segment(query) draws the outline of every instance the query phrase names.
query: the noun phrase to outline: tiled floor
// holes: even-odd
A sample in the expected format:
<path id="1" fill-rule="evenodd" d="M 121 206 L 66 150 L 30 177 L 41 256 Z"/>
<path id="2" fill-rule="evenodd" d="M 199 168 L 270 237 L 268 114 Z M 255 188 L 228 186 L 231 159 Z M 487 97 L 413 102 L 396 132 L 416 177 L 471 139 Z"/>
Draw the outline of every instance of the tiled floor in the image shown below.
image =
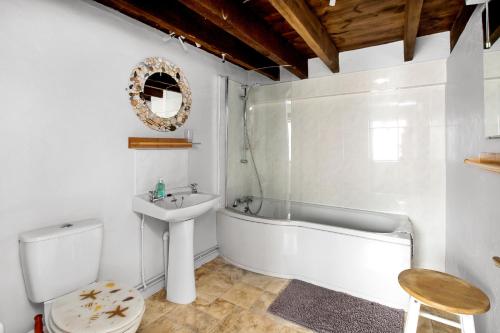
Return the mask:
<path id="1" fill-rule="evenodd" d="M 152 333 L 183 332 L 229 333 L 246 332 L 244 333 L 271 332 L 284 333 L 313 332 L 305 328 L 277 317 L 266 312 L 267 308 L 290 281 L 262 275 L 243 270 L 224 262 L 220 257 L 196 269 L 197 299 L 192 305 L 178 305 L 166 301 L 164 291 L 155 294 L 146 301 L 146 312 L 139 330 L 140 333 Z M 418 333 L 453 333 L 458 331 L 437 323 L 421 318 Z"/>

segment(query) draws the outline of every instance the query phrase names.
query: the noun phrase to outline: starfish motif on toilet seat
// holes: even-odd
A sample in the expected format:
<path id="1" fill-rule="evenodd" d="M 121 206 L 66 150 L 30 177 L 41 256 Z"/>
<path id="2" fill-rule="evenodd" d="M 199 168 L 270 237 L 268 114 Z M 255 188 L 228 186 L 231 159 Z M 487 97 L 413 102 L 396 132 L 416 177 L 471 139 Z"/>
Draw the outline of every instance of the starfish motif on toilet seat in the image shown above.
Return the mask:
<path id="1" fill-rule="evenodd" d="M 121 307 L 119 304 L 113 311 L 108 311 L 104 313 L 108 314 L 108 319 L 109 319 L 116 316 L 125 317 L 127 316 L 123 313 L 128 309 L 128 307 L 122 308 Z"/>
<path id="2" fill-rule="evenodd" d="M 91 291 L 87 293 L 84 293 L 80 294 L 81 300 L 89 299 L 96 300 L 96 295 L 102 292 L 100 291 L 97 292 L 94 290 Z"/>

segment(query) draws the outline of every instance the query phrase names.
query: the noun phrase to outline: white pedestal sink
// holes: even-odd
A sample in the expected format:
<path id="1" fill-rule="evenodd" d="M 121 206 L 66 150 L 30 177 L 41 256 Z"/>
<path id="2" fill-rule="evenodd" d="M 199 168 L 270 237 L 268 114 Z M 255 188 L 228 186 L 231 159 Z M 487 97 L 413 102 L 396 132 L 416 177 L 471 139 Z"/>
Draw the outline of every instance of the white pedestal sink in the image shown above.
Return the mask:
<path id="1" fill-rule="evenodd" d="M 167 300 L 180 304 L 187 304 L 193 302 L 196 298 L 194 270 L 193 236 L 194 218 L 198 217 L 214 207 L 218 202 L 220 197 L 216 195 L 203 193 L 174 193 L 176 194 L 155 202 L 150 202 L 148 194 L 134 196 L 132 204 L 134 211 L 169 223 L 168 271 L 166 284 L 167 296 Z"/>

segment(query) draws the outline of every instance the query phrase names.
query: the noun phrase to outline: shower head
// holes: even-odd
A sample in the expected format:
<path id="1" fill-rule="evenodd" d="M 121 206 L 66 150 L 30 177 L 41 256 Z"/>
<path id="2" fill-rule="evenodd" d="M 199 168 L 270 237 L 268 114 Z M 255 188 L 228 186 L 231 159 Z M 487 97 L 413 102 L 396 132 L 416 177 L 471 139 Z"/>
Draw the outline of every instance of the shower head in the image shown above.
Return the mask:
<path id="1" fill-rule="evenodd" d="M 261 84 L 257 83 L 252 83 L 254 84 L 241 84 L 241 89 L 243 90 L 243 94 L 240 97 L 242 100 L 246 102 L 248 99 L 250 91 L 255 87 L 259 86 Z"/>
<path id="2" fill-rule="evenodd" d="M 249 87 L 247 84 L 242 84 L 241 87 L 242 91 L 242 95 L 240 95 L 240 98 L 244 101 L 246 101 L 248 97 Z"/>

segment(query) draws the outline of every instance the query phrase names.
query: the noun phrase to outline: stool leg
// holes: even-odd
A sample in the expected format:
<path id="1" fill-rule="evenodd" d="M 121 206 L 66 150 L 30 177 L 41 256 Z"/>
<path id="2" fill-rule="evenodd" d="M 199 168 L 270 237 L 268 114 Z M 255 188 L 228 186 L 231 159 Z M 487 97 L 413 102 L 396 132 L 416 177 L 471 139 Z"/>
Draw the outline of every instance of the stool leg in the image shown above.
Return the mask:
<path id="1" fill-rule="evenodd" d="M 462 333 L 475 333 L 475 329 L 474 320 L 472 315 L 461 315 L 460 317 L 461 329 Z"/>
<path id="2" fill-rule="evenodd" d="M 404 333 L 415 333 L 417 332 L 417 328 L 420 311 L 420 302 L 415 299 L 416 298 L 410 297 L 409 307 L 406 319 Z"/>

